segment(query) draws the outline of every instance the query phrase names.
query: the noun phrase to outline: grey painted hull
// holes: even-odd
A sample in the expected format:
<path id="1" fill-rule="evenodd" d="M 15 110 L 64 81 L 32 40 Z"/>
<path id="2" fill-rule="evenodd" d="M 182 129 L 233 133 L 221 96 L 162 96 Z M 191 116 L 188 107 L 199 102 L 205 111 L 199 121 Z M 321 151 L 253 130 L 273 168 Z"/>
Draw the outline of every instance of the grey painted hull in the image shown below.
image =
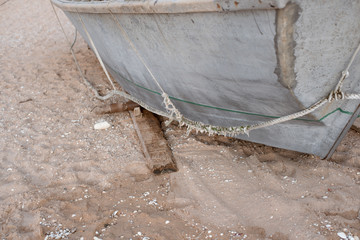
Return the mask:
<path id="1" fill-rule="evenodd" d="M 302 110 L 324 97 L 334 88 L 360 40 L 360 0 L 329 0 L 325 1 L 301 0 L 289 2 L 285 0 L 250 0 L 237 2 L 204 0 L 200 1 L 179 0 L 175 1 L 102 1 L 82 2 L 53 0 L 66 14 L 84 38 L 89 41 L 80 20 L 82 20 L 109 72 L 127 92 L 154 108 L 165 111 L 160 94 L 160 90 L 139 58 L 140 55 L 175 105 L 184 116 L 192 120 L 218 126 L 234 126 L 254 124 Z M 252 131 L 249 136 L 243 135 L 235 137 L 268 145 L 316 155 L 323 157 L 329 156 L 357 116 L 359 101 L 341 101 L 325 105 L 310 116 L 265 128 Z M 360 92 L 360 60 L 356 59 L 350 70 L 350 76 L 345 82 L 344 91 Z M 119 27 L 120 24 L 130 39 L 125 38 Z M 129 44 L 129 39 L 135 45 L 138 55 Z"/>

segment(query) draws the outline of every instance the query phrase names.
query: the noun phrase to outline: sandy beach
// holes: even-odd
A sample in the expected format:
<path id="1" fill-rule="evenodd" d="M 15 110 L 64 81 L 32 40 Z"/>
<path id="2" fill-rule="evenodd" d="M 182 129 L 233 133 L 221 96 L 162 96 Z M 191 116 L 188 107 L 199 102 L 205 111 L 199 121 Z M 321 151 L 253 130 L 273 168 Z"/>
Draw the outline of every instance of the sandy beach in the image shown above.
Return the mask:
<path id="1" fill-rule="evenodd" d="M 144 240 L 195 239 L 342 239 L 360 239 L 360 133 L 354 129 L 350 130 L 330 161 L 326 161 L 313 156 L 219 136 L 209 136 L 191 133 L 188 137 L 185 130 L 174 123 L 163 129 L 180 171 L 158 175 L 152 174 L 146 166 L 146 161 L 129 112 L 99 115 L 93 111 L 96 107 L 121 101 L 118 96 L 104 102 L 98 100 L 84 83 L 77 69 L 62 31 L 49 1 L 0 0 L 0 240 L 22 239 L 95 239 L 140 239 Z M 80 65 L 88 80 L 94 84 L 101 93 L 105 93 L 111 89 L 96 58 L 82 38 L 78 36 L 74 49 Z M 56 8 L 69 40 L 74 38 L 75 29 L 61 11 Z M 101 130 L 94 129 L 94 124 L 105 120 L 112 126 Z"/>

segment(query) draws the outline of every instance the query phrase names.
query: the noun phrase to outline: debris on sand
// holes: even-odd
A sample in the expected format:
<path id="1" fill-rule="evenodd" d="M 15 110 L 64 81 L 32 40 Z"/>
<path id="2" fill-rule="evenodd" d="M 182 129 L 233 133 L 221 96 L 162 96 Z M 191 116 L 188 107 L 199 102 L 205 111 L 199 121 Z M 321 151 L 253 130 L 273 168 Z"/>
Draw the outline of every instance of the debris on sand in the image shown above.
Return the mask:
<path id="1" fill-rule="evenodd" d="M 94 129 L 97 130 L 101 130 L 109 128 L 111 125 L 106 121 L 102 121 L 100 122 L 99 122 L 94 125 Z"/>

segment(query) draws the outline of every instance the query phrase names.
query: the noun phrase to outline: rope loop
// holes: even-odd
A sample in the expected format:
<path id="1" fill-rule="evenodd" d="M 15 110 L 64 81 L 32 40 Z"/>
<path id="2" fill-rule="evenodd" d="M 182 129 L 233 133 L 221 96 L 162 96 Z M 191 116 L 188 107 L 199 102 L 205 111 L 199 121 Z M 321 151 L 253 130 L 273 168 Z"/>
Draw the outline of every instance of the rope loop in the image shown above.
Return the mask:
<path id="1" fill-rule="evenodd" d="M 339 90 L 338 91 L 332 90 L 334 91 L 331 91 L 327 99 L 329 103 L 330 102 L 331 102 L 335 100 L 335 101 L 342 100 L 346 99 L 345 93 Z"/>

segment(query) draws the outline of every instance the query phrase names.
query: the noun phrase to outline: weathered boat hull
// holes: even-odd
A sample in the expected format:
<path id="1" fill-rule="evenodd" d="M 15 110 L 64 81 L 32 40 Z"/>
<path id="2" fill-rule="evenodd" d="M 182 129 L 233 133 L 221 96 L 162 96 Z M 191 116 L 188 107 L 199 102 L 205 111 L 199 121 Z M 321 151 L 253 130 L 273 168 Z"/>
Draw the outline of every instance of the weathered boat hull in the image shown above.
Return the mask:
<path id="1" fill-rule="evenodd" d="M 305 108 L 327 95 L 334 87 L 360 40 L 360 2 L 353 0 L 342 1 L 334 0 L 321 1 L 301 0 L 289 2 L 285 0 L 241 1 L 187 1 L 183 0 L 171 1 L 120 1 L 112 2 L 102 1 L 82 2 L 53 0 L 66 14 L 87 42 L 87 30 L 108 70 L 124 89 L 138 99 L 157 109 L 165 111 L 160 90 L 149 73 L 149 69 L 183 115 L 192 120 L 218 126 L 235 126 L 252 124 L 287 115 Z M 359 112 L 359 101 L 339 101 L 326 105 L 309 116 L 277 125 L 252 131 L 249 136 L 243 135 L 235 136 L 241 139 L 325 157 L 329 156 L 350 127 Z M 356 59 L 344 86 L 344 91 L 360 92 L 360 60 Z"/>

